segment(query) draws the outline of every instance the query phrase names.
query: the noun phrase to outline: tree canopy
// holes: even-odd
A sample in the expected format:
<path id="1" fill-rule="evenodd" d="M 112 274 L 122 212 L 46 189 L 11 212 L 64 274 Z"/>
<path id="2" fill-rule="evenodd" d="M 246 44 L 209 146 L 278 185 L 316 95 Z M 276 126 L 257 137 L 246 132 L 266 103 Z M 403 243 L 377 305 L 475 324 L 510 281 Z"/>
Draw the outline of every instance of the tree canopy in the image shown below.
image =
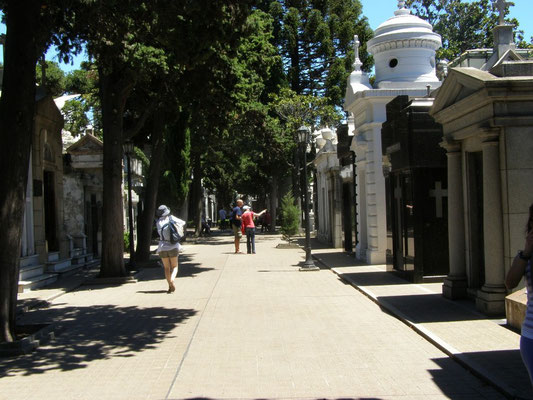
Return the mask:
<path id="1" fill-rule="evenodd" d="M 428 21 L 433 27 L 434 31 L 442 36 L 442 47 L 437 50 L 437 58 L 451 60 L 459 56 L 468 49 L 493 48 L 493 36 L 492 31 L 498 22 L 498 13 L 494 9 L 490 0 L 478 0 L 469 2 L 458 0 L 407 0 L 406 4 L 412 9 L 413 13 Z M 518 20 L 506 18 L 506 21 L 515 25 L 515 38 L 517 42 L 523 41 L 523 32 L 518 30 Z M 509 13 L 508 4 L 505 15 Z"/>

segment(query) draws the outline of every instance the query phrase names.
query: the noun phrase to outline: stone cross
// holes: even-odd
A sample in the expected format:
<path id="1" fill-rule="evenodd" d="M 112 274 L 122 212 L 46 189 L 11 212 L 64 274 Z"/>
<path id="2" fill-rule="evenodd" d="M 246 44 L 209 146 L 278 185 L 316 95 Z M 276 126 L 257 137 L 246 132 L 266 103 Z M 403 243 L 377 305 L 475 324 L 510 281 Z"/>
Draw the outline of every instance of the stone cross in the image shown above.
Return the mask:
<path id="1" fill-rule="evenodd" d="M 504 0 L 493 0 L 493 7 L 497 9 L 499 13 L 499 25 L 505 25 L 505 13 L 508 6 L 512 4 Z"/>
<path id="2" fill-rule="evenodd" d="M 429 192 L 429 196 L 431 197 L 435 197 L 436 203 L 436 217 L 438 218 L 442 218 L 443 216 L 443 207 L 442 200 L 443 198 L 448 196 L 448 194 L 447 189 L 442 189 L 442 184 L 440 181 L 436 181 L 435 184 L 435 189 L 430 190 Z"/>
<path id="3" fill-rule="evenodd" d="M 41 68 L 42 73 L 41 80 L 41 85 L 44 89 L 46 82 L 46 69 L 48 68 L 44 55 L 43 55 L 41 60 L 39 60 L 39 61 Z"/>
<path id="4" fill-rule="evenodd" d="M 358 35 L 354 35 L 354 62 L 352 65 L 355 71 L 359 71 L 361 66 L 362 66 L 362 63 L 359 58 L 359 50 L 360 42 L 358 39 Z"/>

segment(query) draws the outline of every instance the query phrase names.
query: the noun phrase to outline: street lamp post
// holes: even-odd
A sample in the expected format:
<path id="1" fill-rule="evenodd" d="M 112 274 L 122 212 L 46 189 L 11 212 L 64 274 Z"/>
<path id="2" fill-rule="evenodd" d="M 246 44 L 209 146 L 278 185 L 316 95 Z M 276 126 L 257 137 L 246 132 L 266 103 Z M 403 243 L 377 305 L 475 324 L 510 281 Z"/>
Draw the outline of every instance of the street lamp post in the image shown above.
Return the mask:
<path id="1" fill-rule="evenodd" d="M 303 265 L 300 269 L 300 271 L 314 271 L 319 269 L 314 263 L 311 252 L 310 235 L 311 225 L 310 227 L 309 208 L 309 194 L 307 180 L 307 145 L 309 141 L 310 133 L 309 127 L 301 126 L 298 130 L 298 139 L 303 151 L 304 164 L 303 166 L 304 177 L 303 182 L 305 182 L 303 189 L 304 191 L 305 227 L 305 245 L 306 259 Z"/>
<path id="2" fill-rule="evenodd" d="M 132 194 L 131 171 L 131 155 L 134 150 L 134 145 L 131 141 L 127 140 L 123 146 L 127 161 L 127 169 L 128 191 L 128 205 L 129 239 L 129 251 L 130 255 L 129 268 L 130 270 L 134 269 L 135 265 L 134 235 L 133 220 Z"/>

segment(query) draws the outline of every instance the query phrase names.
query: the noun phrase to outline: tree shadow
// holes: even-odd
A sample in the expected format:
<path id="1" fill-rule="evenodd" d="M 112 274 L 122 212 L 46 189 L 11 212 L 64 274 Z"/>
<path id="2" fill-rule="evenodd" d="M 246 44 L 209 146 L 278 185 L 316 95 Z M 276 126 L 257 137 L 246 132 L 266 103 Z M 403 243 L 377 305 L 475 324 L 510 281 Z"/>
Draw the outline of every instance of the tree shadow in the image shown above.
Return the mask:
<path id="1" fill-rule="evenodd" d="M 0 358 L 0 376 L 41 374 L 55 370 L 65 371 L 85 368 L 91 361 L 111 359 L 117 357 L 131 357 L 138 353 L 155 348 L 165 339 L 171 337 L 173 329 L 197 314 L 197 310 L 156 307 L 151 308 L 129 307 L 120 307 L 108 305 L 95 305 L 88 307 L 70 307 L 62 308 L 58 305 L 48 309 L 42 310 L 32 316 L 30 312 L 27 319 L 33 324 L 53 321 L 55 333 L 61 332 L 53 341 L 30 354 L 11 358 Z"/>
<path id="2" fill-rule="evenodd" d="M 314 400 L 382 400 L 382 398 L 374 397 L 340 397 L 338 398 L 318 397 Z M 192 397 L 183 399 L 184 400 L 216 400 L 216 399 L 208 397 Z M 269 398 L 261 397 L 254 399 L 257 400 L 269 400 Z M 306 397 L 308 398 L 306 399 L 312 400 L 314 399 Z M 171 398 L 170 398 L 167 400 L 175 400 Z"/>

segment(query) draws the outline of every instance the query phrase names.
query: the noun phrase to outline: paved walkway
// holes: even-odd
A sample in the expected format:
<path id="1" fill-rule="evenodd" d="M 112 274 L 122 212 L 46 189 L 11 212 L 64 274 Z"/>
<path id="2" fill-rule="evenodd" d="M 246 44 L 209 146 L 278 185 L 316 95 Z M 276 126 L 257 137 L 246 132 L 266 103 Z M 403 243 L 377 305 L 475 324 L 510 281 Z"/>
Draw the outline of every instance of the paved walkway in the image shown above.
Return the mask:
<path id="1" fill-rule="evenodd" d="M 390 275 L 372 267 L 354 266 L 353 260 L 339 252 L 326 249 L 315 250 L 315 255 L 338 275 L 325 268 L 316 272 L 299 272 L 298 267 L 305 257 L 300 249 L 277 249 L 279 236 L 258 236 L 257 255 L 234 255 L 230 236 L 208 238 L 187 248 L 181 259 L 175 294 L 167 295 L 161 268 L 146 268 L 139 274 L 137 284 L 83 286 L 71 291 L 47 289 L 23 296 L 26 305 L 45 300 L 49 307 L 27 311 L 18 319 L 21 324 L 52 322 L 59 333 L 57 338 L 28 355 L 0 360 L 0 399 L 180 399 L 184 398 L 241 399 L 267 398 L 278 399 L 359 398 L 380 399 L 499 399 L 506 390 L 529 391 L 522 381 L 523 366 L 516 362 L 518 335 L 479 315 L 459 318 L 455 307 L 473 313 L 467 306 L 445 301 L 446 307 L 434 312 L 429 304 L 439 305 L 438 290 L 400 281 L 389 283 Z M 481 366 L 487 361 L 514 368 L 515 375 L 506 369 L 491 375 L 500 391 L 470 373 L 450 356 L 473 359 Z M 82 281 L 84 277 L 72 277 L 71 289 Z M 357 285 L 360 291 L 344 283 L 338 276 Z M 403 293 L 408 287 L 419 288 L 422 292 Z M 438 347 L 411 328 L 424 332 Z M 418 317 L 412 322 L 408 316 L 413 309 Z M 394 316 L 396 311 L 410 326 Z M 488 331 L 477 327 L 489 323 Z M 494 340 L 500 341 L 500 347 L 494 347 Z M 369 300 L 370 295 L 381 304 Z"/>

